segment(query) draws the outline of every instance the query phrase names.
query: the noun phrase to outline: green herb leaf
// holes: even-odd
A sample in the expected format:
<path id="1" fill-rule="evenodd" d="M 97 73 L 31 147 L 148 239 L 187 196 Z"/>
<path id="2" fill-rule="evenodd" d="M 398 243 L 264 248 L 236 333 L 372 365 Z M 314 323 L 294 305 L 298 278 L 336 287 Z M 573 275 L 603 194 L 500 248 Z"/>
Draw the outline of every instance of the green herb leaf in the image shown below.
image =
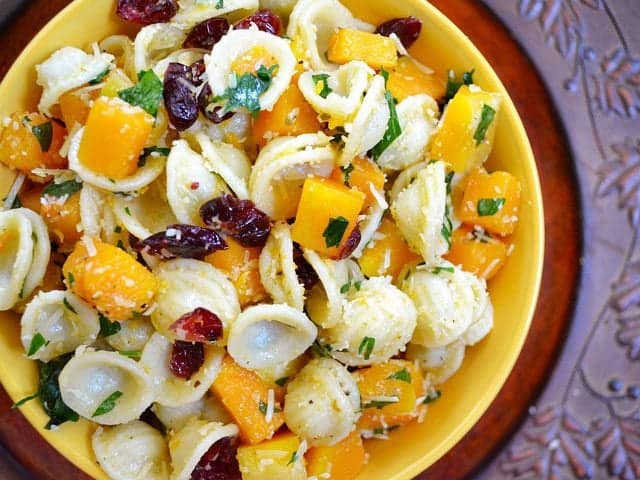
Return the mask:
<path id="1" fill-rule="evenodd" d="M 72 272 L 68 272 L 67 279 L 67 281 L 69 288 L 73 288 L 73 286 L 75 282 L 75 280 L 74 276 Z"/>
<path id="2" fill-rule="evenodd" d="M 11 209 L 17 209 L 22 207 L 23 206 L 21 202 L 19 197 L 16 195 L 14 199 L 10 208 Z M 6 201 L 7 197 L 6 197 L 2 199 L 2 203 L 4 203 Z"/>
<path id="3" fill-rule="evenodd" d="M 108 337 L 115 334 L 119 332 L 122 328 L 120 323 L 116 321 L 112 322 L 106 317 L 99 312 L 100 334 L 104 337 Z"/>
<path id="4" fill-rule="evenodd" d="M 386 428 L 382 427 L 378 427 L 373 430 L 374 435 L 384 435 L 389 433 L 401 427 L 399 426 L 401 425 L 394 425 Z"/>
<path id="5" fill-rule="evenodd" d="M 390 114 L 387 129 L 381 141 L 371 150 L 371 154 L 374 161 L 377 161 L 386 149 L 401 135 L 402 131 L 396 109 L 395 101 L 392 95 L 389 91 L 385 91 L 385 97 L 389 106 Z"/>
<path id="6" fill-rule="evenodd" d="M 449 250 L 451 247 L 451 239 L 453 231 L 453 225 L 449 215 L 449 209 L 447 204 L 445 210 L 445 214 L 443 224 L 441 231 L 441 234 L 447 243 Z"/>
<path id="7" fill-rule="evenodd" d="M 259 403 L 259 411 L 264 415 L 266 415 L 267 411 L 267 404 L 262 400 L 260 400 Z"/>
<path id="8" fill-rule="evenodd" d="M 358 354 L 364 356 L 362 357 L 368 361 L 375 346 L 375 338 L 365 336 L 361 342 L 358 349 Z"/>
<path id="9" fill-rule="evenodd" d="M 425 404 L 429 404 L 434 402 L 439 399 L 442 395 L 441 391 L 437 390 L 433 392 L 432 392 L 427 395 L 422 403 Z"/>
<path id="10" fill-rule="evenodd" d="M 134 359 L 138 360 L 141 356 L 141 351 L 119 351 L 118 353 L 123 356 Z"/>
<path id="11" fill-rule="evenodd" d="M 32 356 L 43 347 L 46 347 L 50 342 L 44 338 L 42 334 L 38 332 L 33 337 L 28 350 L 27 356 Z"/>
<path id="12" fill-rule="evenodd" d="M 496 110 L 491 107 L 491 106 L 484 104 L 482 109 L 481 118 L 473 137 L 476 142 L 476 146 L 478 146 L 485 140 L 487 131 L 489 127 L 495 118 L 496 114 Z"/>
<path id="13" fill-rule="evenodd" d="M 170 154 L 171 148 L 154 146 L 150 147 L 144 148 L 143 152 L 140 156 L 138 160 L 138 167 L 142 167 L 146 165 L 148 157 L 155 153 L 159 155 L 156 156 L 162 156 L 166 157 Z"/>
<path id="14" fill-rule="evenodd" d="M 60 198 L 65 196 L 69 197 L 82 189 L 82 183 L 74 180 L 69 180 L 61 183 L 57 183 L 53 182 L 48 185 L 43 189 L 42 194 L 44 196 L 50 196 Z"/>
<path id="15" fill-rule="evenodd" d="M 339 245 L 342 239 L 349 224 L 349 222 L 345 217 L 339 216 L 340 217 L 330 219 L 326 228 L 323 233 L 323 237 L 325 238 L 325 243 L 327 247 L 334 247 Z"/>
<path id="16" fill-rule="evenodd" d="M 480 199 L 477 203 L 477 212 L 479 216 L 491 216 L 497 214 L 504 206 L 506 202 L 506 198 L 486 198 Z"/>
<path id="17" fill-rule="evenodd" d="M 38 140 L 40 144 L 42 152 L 46 153 L 49 151 L 52 141 L 53 129 L 51 121 L 38 125 L 32 127 L 32 131 Z"/>
<path id="18" fill-rule="evenodd" d="M 74 307 L 70 304 L 66 297 L 64 297 L 63 300 L 63 304 L 65 308 L 75 314 L 77 314 L 77 312 Z"/>
<path id="19" fill-rule="evenodd" d="M 261 65 L 255 74 L 251 73 L 246 73 L 240 76 L 236 76 L 236 83 L 234 87 L 228 87 L 223 95 L 214 98 L 214 102 L 218 102 L 226 98 L 227 102 L 223 112 L 226 113 L 242 106 L 256 119 L 260 111 L 260 97 L 270 86 L 274 72 L 278 67 L 278 65 L 273 65 L 267 69 L 264 65 Z"/>
<path id="20" fill-rule="evenodd" d="M 124 394 L 120 391 L 115 391 L 104 400 L 98 407 L 92 415 L 92 419 L 93 418 L 104 415 L 110 412 L 115 408 L 117 400 Z"/>
<path id="21" fill-rule="evenodd" d="M 215 6 L 216 9 L 220 9 L 224 8 L 224 0 L 218 0 Z"/>
<path id="22" fill-rule="evenodd" d="M 318 74 L 316 75 L 312 75 L 312 79 L 315 85 L 322 82 L 323 87 L 319 94 L 325 100 L 331 92 L 332 94 L 333 90 L 328 85 L 329 74 Z"/>
<path id="23" fill-rule="evenodd" d="M 350 289 L 351 287 L 351 283 L 350 281 L 347 283 L 342 285 L 340 289 L 340 293 L 342 294 L 346 294 Z"/>
<path id="24" fill-rule="evenodd" d="M 406 368 L 402 368 L 404 369 L 398 371 L 394 373 L 388 377 L 386 378 L 401 381 L 408 383 L 411 383 L 412 381 L 410 373 Z"/>
<path id="25" fill-rule="evenodd" d="M 124 208 L 125 212 L 128 216 L 132 216 L 131 212 L 129 207 L 128 206 Z"/>
<path id="26" fill-rule="evenodd" d="M 114 228 L 114 233 L 118 234 L 122 232 L 122 228 L 118 225 Z"/>
<path id="27" fill-rule="evenodd" d="M 116 244 L 117 248 L 122 249 L 120 250 L 126 251 L 126 249 L 122 240 L 120 239 L 118 239 Z"/>
<path id="28" fill-rule="evenodd" d="M 50 421 L 46 424 L 45 428 L 50 429 L 67 421 L 75 422 L 79 420 L 79 415 L 65 404 L 62 400 L 58 380 L 59 374 L 68 361 L 74 356 L 70 353 L 65 355 L 58 357 L 46 363 L 38 361 L 39 379 L 39 391 L 40 397 L 44 410 L 50 416 Z"/>
<path id="29" fill-rule="evenodd" d="M 109 73 L 110 71 L 110 67 L 106 68 L 106 69 L 93 79 L 88 82 L 89 85 L 95 85 L 101 83 L 104 79 Z"/>
<path id="30" fill-rule="evenodd" d="M 375 400 L 362 405 L 362 409 L 372 408 L 381 409 L 388 405 L 399 403 L 396 401 L 383 401 Z"/>
<path id="31" fill-rule="evenodd" d="M 298 454 L 297 450 L 293 452 L 291 457 L 288 463 L 287 462 L 287 466 L 292 465 L 298 460 Z"/>
<path id="32" fill-rule="evenodd" d="M 435 267 L 432 271 L 433 274 L 439 274 L 442 272 L 454 273 L 454 267 L 447 267 L 437 266 L 439 267 Z"/>
<path id="33" fill-rule="evenodd" d="M 289 377 L 284 377 L 277 379 L 275 382 L 275 384 L 281 387 L 284 387 L 288 381 L 289 379 Z"/>
<path id="34" fill-rule="evenodd" d="M 345 167 L 341 166 L 340 169 L 342 172 L 344 176 L 344 185 L 348 187 L 350 187 L 350 177 L 355 168 L 353 165 L 354 164 L 350 164 Z"/>
<path id="35" fill-rule="evenodd" d="M 123 90 L 118 93 L 119 98 L 134 106 L 139 106 L 155 117 L 157 115 L 158 107 L 163 98 L 163 84 L 153 70 L 142 71 L 138 74 L 139 80 L 138 84 L 130 88 Z"/>
<path id="36" fill-rule="evenodd" d="M 30 401 L 40 396 L 40 395 L 39 391 L 34 394 L 26 397 L 13 404 L 11 408 L 14 409 L 18 408 Z"/>
<path id="37" fill-rule="evenodd" d="M 451 184 L 455 173 L 456 172 L 452 171 L 448 173 L 445 179 L 446 187 L 446 191 L 447 195 L 451 194 Z"/>
<path id="38" fill-rule="evenodd" d="M 362 281 L 355 281 L 353 285 L 356 291 L 360 291 L 362 283 Z"/>
<path id="39" fill-rule="evenodd" d="M 473 76 L 476 70 L 471 70 L 471 71 L 463 73 L 462 77 L 462 81 L 458 81 L 452 71 L 450 73 L 447 84 L 445 101 L 447 102 L 451 100 L 456 94 L 460 88 L 464 85 L 471 85 L 474 83 Z"/>
<path id="40" fill-rule="evenodd" d="M 315 340 L 313 344 L 312 345 L 312 349 L 315 353 L 321 357 L 329 358 L 331 355 L 332 347 L 329 345 L 324 345 L 320 344 L 318 340 Z"/>

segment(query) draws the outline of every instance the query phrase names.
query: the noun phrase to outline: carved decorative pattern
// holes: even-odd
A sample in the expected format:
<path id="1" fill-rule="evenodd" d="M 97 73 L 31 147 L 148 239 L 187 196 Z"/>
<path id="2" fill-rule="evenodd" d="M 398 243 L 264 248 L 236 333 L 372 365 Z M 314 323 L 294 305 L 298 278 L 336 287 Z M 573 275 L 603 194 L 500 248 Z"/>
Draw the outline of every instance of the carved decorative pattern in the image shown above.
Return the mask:
<path id="1" fill-rule="evenodd" d="M 637 118 L 640 113 L 640 58 L 632 58 L 624 48 L 619 48 L 604 58 L 601 64 L 601 71 L 593 77 L 595 88 L 595 98 L 599 107 L 603 112 L 623 117 Z"/>

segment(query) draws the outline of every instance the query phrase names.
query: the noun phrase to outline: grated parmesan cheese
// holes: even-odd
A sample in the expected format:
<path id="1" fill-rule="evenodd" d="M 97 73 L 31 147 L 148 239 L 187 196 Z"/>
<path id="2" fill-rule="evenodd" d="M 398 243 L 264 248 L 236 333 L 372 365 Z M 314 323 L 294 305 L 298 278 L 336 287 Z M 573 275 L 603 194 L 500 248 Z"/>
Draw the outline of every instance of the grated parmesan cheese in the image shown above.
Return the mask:
<path id="1" fill-rule="evenodd" d="M 274 412 L 275 408 L 275 396 L 274 391 L 273 389 L 269 389 L 267 399 L 267 407 L 265 417 L 265 422 L 270 423 L 273 419 Z"/>

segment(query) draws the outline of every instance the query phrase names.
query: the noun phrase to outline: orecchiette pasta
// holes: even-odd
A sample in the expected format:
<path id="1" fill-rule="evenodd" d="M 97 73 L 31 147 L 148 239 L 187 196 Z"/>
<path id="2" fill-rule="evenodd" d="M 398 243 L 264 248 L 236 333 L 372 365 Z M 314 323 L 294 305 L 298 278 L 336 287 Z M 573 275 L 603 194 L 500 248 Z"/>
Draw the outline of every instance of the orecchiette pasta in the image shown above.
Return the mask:
<path id="1" fill-rule="evenodd" d="M 116 65 L 121 68 L 129 79 L 135 79 L 138 72 L 135 67 L 135 56 L 133 43 L 129 37 L 125 35 L 112 35 L 99 42 L 100 49 L 114 56 Z"/>
<path id="2" fill-rule="evenodd" d="M 476 344 L 486 337 L 493 327 L 493 306 L 486 287 L 486 283 L 484 280 L 467 273 L 468 278 L 473 290 L 475 299 L 472 322 L 468 329 L 463 334 L 461 338 L 467 346 L 472 346 Z"/>
<path id="3" fill-rule="evenodd" d="M 353 430 L 360 415 L 360 394 L 355 380 L 346 368 L 334 360 L 326 358 L 319 358 L 311 361 L 303 368 L 289 385 L 285 399 L 284 413 L 287 424 L 292 431 L 308 442 L 311 446 L 334 445 L 344 438 Z"/>
<path id="4" fill-rule="evenodd" d="M 120 331 L 106 337 L 105 340 L 110 346 L 119 351 L 128 352 L 138 352 L 142 350 L 153 334 L 154 329 L 147 317 L 138 317 L 120 322 Z"/>
<path id="5" fill-rule="evenodd" d="M 337 324 L 342 316 L 344 299 L 340 289 L 349 281 L 349 272 L 346 261 L 336 261 L 320 257 L 317 253 L 312 250 L 304 249 L 304 256 L 307 261 L 312 267 L 318 276 L 320 281 L 309 293 L 306 303 L 306 309 L 311 319 L 318 325 L 324 328 L 329 328 Z"/>
<path id="6" fill-rule="evenodd" d="M 181 0 L 179 3 L 180 9 L 172 21 L 179 24 L 189 27 L 212 17 L 227 15 L 233 13 L 241 15 L 245 12 L 256 10 L 259 6 L 258 0 L 225 0 L 222 2 L 218 0 Z"/>
<path id="7" fill-rule="evenodd" d="M 98 463 L 113 480 L 168 480 L 170 460 L 167 444 L 160 432 L 142 421 L 137 420 L 128 423 L 111 427 L 99 427 L 92 436 L 92 446 Z"/>
<path id="8" fill-rule="evenodd" d="M 41 283 L 45 274 L 50 257 L 51 249 L 49 236 L 47 228 L 41 216 L 29 209 L 25 208 L 13 210 L 27 218 L 31 225 L 31 238 L 33 245 L 33 252 L 31 261 L 31 265 L 23 282 L 21 293 L 21 298 L 28 298 L 31 294 Z"/>
<path id="9" fill-rule="evenodd" d="M 169 407 L 155 402 L 151 408 L 153 412 L 167 429 L 175 431 L 181 430 L 192 417 L 211 422 L 217 422 L 225 424 L 232 422 L 232 418 L 218 399 L 211 395 L 205 395 L 198 400 L 175 407 Z"/>
<path id="10" fill-rule="evenodd" d="M 112 207 L 112 201 L 113 197 L 107 193 L 95 188 L 88 184 L 84 184 L 80 193 L 80 214 L 82 230 L 84 234 L 90 237 L 100 238 L 110 243 L 116 244 L 118 222 Z"/>
<path id="11" fill-rule="evenodd" d="M 411 343 L 408 345 L 406 355 L 407 359 L 418 361 L 423 371 L 427 373 L 432 384 L 436 386 L 442 384 L 457 372 L 462 364 L 465 353 L 465 343 L 461 340 L 457 340 L 448 345 L 439 347 L 429 348 L 417 344 Z"/>
<path id="12" fill-rule="evenodd" d="M 186 36 L 186 32 L 176 24 L 154 24 L 143 27 L 136 36 L 134 43 L 134 62 L 136 73 L 150 69 L 157 63 L 171 53 L 179 49 Z"/>

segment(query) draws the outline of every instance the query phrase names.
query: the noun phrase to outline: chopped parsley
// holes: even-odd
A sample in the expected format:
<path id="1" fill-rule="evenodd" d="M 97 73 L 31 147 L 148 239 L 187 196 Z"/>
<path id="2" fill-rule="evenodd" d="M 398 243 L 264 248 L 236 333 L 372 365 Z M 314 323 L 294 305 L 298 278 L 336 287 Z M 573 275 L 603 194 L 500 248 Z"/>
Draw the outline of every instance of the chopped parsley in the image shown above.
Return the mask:
<path id="1" fill-rule="evenodd" d="M 297 450 L 293 452 L 291 457 L 288 463 L 287 462 L 287 466 L 292 465 L 298 460 L 298 454 Z"/>
<path id="2" fill-rule="evenodd" d="M 104 337 L 108 337 L 113 335 L 119 332 L 122 328 L 120 323 L 116 321 L 112 322 L 106 317 L 99 312 L 100 334 Z"/>
<path id="3" fill-rule="evenodd" d="M 350 179 L 351 175 L 355 168 L 353 165 L 354 164 L 350 164 L 345 167 L 341 166 L 340 169 L 342 171 L 344 178 L 344 184 L 345 186 L 350 187 Z"/>
<path id="4" fill-rule="evenodd" d="M 448 204 L 445 209 L 445 214 L 443 224 L 441 231 L 441 235 L 445 240 L 447 242 L 448 248 L 451 248 L 451 239 L 453 231 L 453 225 L 449 215 L 449 209 Z"/>
<path id="5" fill-rule="evenodd" d="M 323 237 L 325 238 L 325 243 L 327 248 L 338 246 L 342 239 L 349 224 L 349 222 L 345 217 L 339 216 L 339 217 L 330 219 L 326 228 L 323 233 Z"/>
<path id="6" fill-rule="evenodd" d="M 40 396 L 40 392 L 37 392 L 34 394 L 26 397 L 20 400 L 12 405 L 11 408 L 14 409 L 18 408 L 30 401 Z"/>
<path id="7" fill-rule="evenodd" d="M 394 373 L 388 377 L 386 378 L 401 381 L 408 383 L 411 383 L 412 381 L 411 375 L 409 371 L 405 368 Z"/>
<path id="8" fill-rule="evenodd" d="M 397 400 L 393 401 L 388 401 L 374 400 L 362 405 L 362 409 L 372 408 L 381 409 L 388 405 L 394 404 L 399 402 Z"/>
<path id="9" fill-rule="evenodd" d="M 117 248 L 122 249 L 120 250 L 126 251 L 125 245 L 121 239 L 118 239 L 116 244 Z"/>
<path id="10" fill-rule="evenodd" d="M 142 108 L 154 117 L 157 115 L 159 105 L 163 98 L 163 84 L 156 74 L 151 70 L 142 71 L 138 74 L 139 80 L 137 84 L 130 88 L 123 90 L 118 93 L 119 98 L 134 106 L 138 106 Z"/>
<path id="11" fill-rule="evenodd" d="M 439 274 L 442 272 L 454 273 L 454 267 L 450 266 L 449 267 L 437 266 L 439 267 L 435 267 L 432 271 L 433 274 Z"/>
<path id="12" fill-rule="evenodd" d="M 318 356 L 323 357 L 331 357 L 332 346 L 328 345 L 323 345 L 317 340 L 316 339 L 312 345 L 312 349 Z"/>
<path id="13" fill-rule="evenodd" d="M 260 400 L 259 403 L 259 411 L 264 415 L 266 415 L 267 414 L 268 406 L 263 400 Z M 274 413 L 280 413 L 281 411 L 281 409 L 275 408 L 274 409 Z"/>
<path id="14" fill-rule="evenodd" d="M 118 399 L 124 395 L 121 391 L 115 391 L 104 400 L 98 407 L 92 415 L 92 419 L 93 418 L 104 415 L 112 411 L 115 407 Z"/>
<path id="15" fill-rule="evenodd" d="M 46 363 L 38 361 L 39 381 L 39 388 L 38 392 L 44 409 L 50 419 L 45 428 L 50 429 L 63 423 L 69 421 L 75 422 L 79 420 L 79 415 L 64 403 L 61 396 L 58 379 L 60 372 L 67 363 L 74 355 L 70 353 L 65 355 L 58 357 Z"/>
<path id="16" fill-rule="evenodd" d="M 75 279 L 73 274 L 72 272 L 68 272 L 67 280 L 69 288 L 73 288 L 74 282 L 75 284 Z"/>
<path id="17" fill-rule="evenodd" d="M 224 94 L 214 98 L 214 102 L 218 102 L 227 99 L 223 114 L 243 106 L 256 119 L 260 111 L 260 96 L 270 87 L 274 73 L 278 66 L 277 64 L 267 68 L 263 65 L 261 65 L 255 74 L 249 72 L 239 76 L 235 73 L 235 86 L 227 88 Z"/>
<path id="18" fill-rule="evenodd" d="M 440 390 L 436 390 L 436 391 L 429 393 L 425 398 L 422 403 L 425 404 L 429 404 L 434 402 L 439 399 L 442 395 L 441 391 Z"/>
<path id="19" fill-rule="evenodd" d="M 451 194 L 451 184 L 455 173 L 456 172 L 452 171 L 448 173 L 445 179 L 447 196 L 448 195 Z"/>
<path id="20" fill-rule="evenodd" d="M 60 198 L 66 196 L 70 197 L 71 196 L 82 189 L 82 183 L 75 180 L 70 180 L 60 183 L 51 183 L 44 188 L 42 192 L 42 196 L 48 196 Z"/>
<path id="21" fill-rule="evenodd" d="M 29 350 L 28 348 L 27 356 L 32 356 L 36 353 L 42 348 L 47 346 L 50 342 L 44 338 L 42 334 L 38 332 L 33 337 L 30 343 Z"/>
<path id="22" fill-rule="evenodd" d="M 128 216 L 132 216 L 131 212 L 128 206 L 124 208 L 125 212 Z"/>
<path id="23" fill-rule="evenodd" d="M 140 156 L 138 160 L 138 167 L 145 167 L 148 157 L 155 153 L 159 154 L 157 155 L 167 157 L 172 149 L 165 147 L 152 146 L 154 147 L 150 147 L 144 148 L 143 152 Z"/>
<path id="24" fill-rule="evenodd" d="M 402 131 L 396 109 L 396 103 L 390 91 L 386 90 L 385 93 L 385 97 L 389 106 L 390 116 L 388 123 L 387 129 L 381 141 L 371 150 L 371 154 L 374 161 L 377 161 L 386 149 L 401 135 Z M 381 73 L 385 79 L 385 83 L 388 79 L 388 73 L 383 69 Z"/>
<path id="25" fill-rule="evenodd" d="M 318 74 L 316 75 L 312 75 L 312 79 L 316 87 L 322 81 L 322 88 L 319 94 L 323 99 L 327 98 L 329 94 L 334 91 L 329 87 L 328 83 L 329 75 L 327 74 Z"/>
<path id="26" fill-rule="evenodd" d="M 486 198 L 480 199 L 477 203 L 477 212 L 479 216 L 492 216 L 498 213 L 504 206 L 506 202 L 506 198 Z"/>
<path id="27" fill-rule="evenodd" d="M 70 304 L 66 297 L 64 297 L 63 300 L 63 304 L 66 309 L 75 314 L 77 314 L 77 312 L 74 307 Z"/>
<path id="28" fill-rule="evenodd" d="M 351 280 L 345 284 L 342 285 L 340 289 L 340 293 L 343 294 L 347 294 L 352 287 L 357 291 L 360 291 L 361 287 L 362 281 L 356 281 L 352 283 Z"/>
<path id="29" fill-rule="evenodd" d="M 119 351 L 118 353 L 123 356 L 134 359 L 138 360 L 141 356 L 141 351 Z"/>
<path id="30" fill-rule="evenodd" d="M 122 228 L 118 225 L 114 228 L 114 233 L 117 233 L 118 234 L 122 232 Z"/>
<path id="31" fill-rule="evenodd" d="M 471 71 L 463 73 L 462 77 L 462 81 L 458 81 L 453 71 L 450 71 L 448 80 L 446 88 L 446 96 L 445 100 L 448 102 L 454 97 L 460 88 L 464 85 L 471 85 L 474 83 L 473 76 L 476 70 L 471 70 Z"/>
<path id="32" fill-rule="evenodd" d="M 274 382 L 275 384 L 281 387 L 283 387 L 285 386 L 289 379 L 289 377 L 281 377 Z"/>
<path id="33" fill-rule="evenodd" d="M 369 360 L 375 346 L 375 338 L 371 337 L 365 336 L 361 342 L 358 349 L 358 354 L 363 356 L 364 360 Z"/>
<path id="34" fill-rule="evenodd" d="M 93 79 L 88 82 L 89 85 L 95 85 L 101 83 L 104 79 L 109 73 L 110 71 L 110 67 L 106 68 L 106 69 Z"/>
<path id="35" fill-rule="evenodd" d="M 52 141 L 53 131 L 52 122 L 51 121 L 35 126 L 34 125 L 31 129 L 33 133 L 36 137 L 41 147 L 41 151 L 45 153 L 49 151 Z"/>
<path id="36" fill-rule="evenodd" d="M 496 110 L 491 107 L 491 106 L 484 104 L 482 109 L 481 118 L 473 137 L 476 142 L 476 146 L 478 146 L 485 140 L 487 131 L 494 119 L 496 115 Z"/>
<path id="37" fill-rule="evenodd" d="M 373 434 L 376 435 L 384 435 L 393 431 L 401 427 L 399 426 L 401 425 L 394 425 L 386 428 L 382 427 L 378 427 L 373 429 Z"/>
<path id="38" fill-rule="evenodd" d="M 215 6 L 216 9 L 220 9 L 224 8 L 224 0 L 218 0 Z"/>

